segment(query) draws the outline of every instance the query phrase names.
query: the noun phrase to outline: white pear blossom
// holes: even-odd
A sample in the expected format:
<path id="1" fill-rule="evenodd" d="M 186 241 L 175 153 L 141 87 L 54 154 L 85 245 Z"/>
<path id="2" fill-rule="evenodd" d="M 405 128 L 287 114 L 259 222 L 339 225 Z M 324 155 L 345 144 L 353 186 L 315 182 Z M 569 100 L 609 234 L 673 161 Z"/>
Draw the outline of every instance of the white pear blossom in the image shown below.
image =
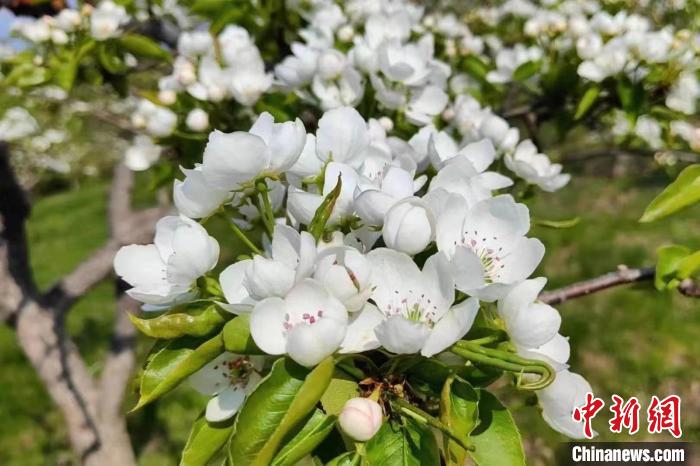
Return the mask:
<path id="1" fill-rule="evenodd" d="M 256 387 L 262 378 L 260 374 L 263 368 L 264 356 L 248 356 L 225 352 L 208 363 L 198 371 L 189 377 L 189 382 L 196 391 L 212 397 L 206 406 L 205 417 L 208 422 L 214 423 L 226 421 L 235 415 L 243 404 L 246 398 Z"/>
<path id="2" fill-rule="evenodd" d="M 211 133 L 203 156 L 202 171 L 206 180 L 214 187 L 224 190 L 233 190 L 265 173 L 276 173 L 286 170 L 294 164 L 300 155 L 306 141 L 306 133 L 303 125 L 299 119 L 293 122 L 275 123 L 273 116 L 264 111 L 248 132 L 223 133 L 217 130 Z"/>
<path id="3" fill-rule="evenodd" d="M 317 70 L 318 56 L 318 52 L 310 47 L 298 42 L 295 42 L 291 44 L 292 55 L 288 56 L 275 66 L 275 74 L 278 80 L 285 86 L 292 88 L 300 87 L 310 83 Z"/>
<path id="4" fill-rule="evenodd" d="M 298 363 L 305 366 L 314 366 L 339 348 L 346 333 L 348 321 L 348 314 L 344 305 L 315 280 L 306 278 L 296 285 L 282 298 L 278 297 L 267 298 L 257 303 L 252 311 L 250 324 L 251 334 L 257 346 L 268 354 L 275 355 L 286 354 Z"/>
<path id="5" fill-rule="evenodd" d="M 369 135 L 366 122 L 355 108 L 342 107 L 325 112 L 319 121 L 316 136 L 316 150 L 319 158 L 323 161 L 334 161 L 358 167 L 361 162 L 361 158 L 369 143 Z"/>
<path id="6" fill-rule="evenodd" d="M 638 118 L 634 128 L 634 133 L 643 140 L 653 149 L 658 149 L 662 147 L 663 143 L 661 138 L 662 132 L 661 126 L 657 120 L 652 117 L 645 115 L 643 115 Z"/>
<path id="7" fill-rule="evenodd" d="M 176 179 L 173 183 L 173 201 L 180 214 L 193 219 L 205 218 L 215 212 L 229 196 L 228 191 L 217 189 L 206 182 L 201 165 L 197 165 L 194 169 L 189 169 L 181 168 L 186 178 L 182 181 Z"/>
<path id="8" fill-rule="evenodd" d="M 19 140 L 37 132 L 39 128 L 38 122 L 27 110 L 21 107 L 12 107 L 7 109 L 0 120 L 0 140 L 10 142 Z"/>
<path id="9" fill-rule="evenodd" d="M 406 116 L 409 121 L 419 126 L 423 126 L 432 122 L 434 118 L 444 110 L 448 102 L 448 97 L 446 93 L 437 86 L 429 85 L 424 87 L 413 95 L 408 103 L 406 111 Z"/>
<path id="10" fill-rule="evenodd" d="M 399 354 L 407 354 L 420 352 L 423 356 L 429 357 L 444 350 L 461 338 L 471 327 L 479 307 L 477 299 L 471 298 L 454 306 L 454 284 L 446 258 L 441 254 L 431 255 L 421 271 L 409 255 L 389 249 L 381 248 L 371 251 L 367 256 L 372 266 L 374 287 L 371 298 L 377 304 L 364 309 L 358 319 L 363 318 L 362 313 L 376 316 L 365 320 L 367 324 L 361 333 L 359 328 L 356 331 L 370 337 L 373 332 L 377 340 L 388 351 Z"/>
<path id="11" fill-rule="evenodd" d="M 546 283 L 544 276 L 533 279 L 526 280 L 512 288 L 498 303 L 498 312 L 515 347 L 522 356 L 544 360 L 557 370 L 565 369 L 569 356 L 569 348 L 567 339 L 558 334 L 561 322 L 561 317 L 556 309 L 546 304 L 540 302 L 536 299 Z"/>
<path id="12" fill-rule="evenodd" d="M 369 263 L 365 256 L 356 249 L 349 246 L 334 246 L 326 249 L 319 253 L 316 259 L 314 278 L 320 283 L 334 296 L 341 301 L 349 312 L 355 312 L 363 308 L 371 293 L 371 277 L 372 271 Z"/>
<path id="13" fill-rule="evenodd" d="M 470 207 L 462 196 L 450 195 L 447 199 L 443 210 L 438 217 L 436 229 L 436 242 L 439 250 L 445 253 L 450 258 L 457 289 L 485 301 L 493 301 L 504 296 L 512 287 L 532 274 L 544 255 L 544 246 L 538 239 L 525 237 L 530 225 L 529 212 L 525 205 L 516 203 L 510 195 L 501 195 L 478 202 Z"/>
<path id="14" fill-rule="evenodd" d="M 697 101 L 700 96 L 700 83 L 697 78 L 695 72 L 687 71 L 680 74 L 680 75 L 667 96 L 665 102 L 668 107 L 688 115 L 695 113 L 697 106 Z"/>
<path id="15" fill-rule="evenodd" d="M 581 375 L 565 370 L 557 373 L 555 380 L 547 387 L 536 392 L 541 406 L 543 419 L 555 430 L 571 438 L 578 439 L 584 438 L 583 423 L 574 421 L 572 415 L 574 409 L 584 406 L 586 402 L 586 394 L 594 392 L 589 384 Z"/>
<path id="16" fill-rule="evenodd" d="M 91 33 L 94 38 L 98 40 L 105 40 L 119 35 L 121 31 L 121 27 L 125 25 L 130 19 L 124 7 L 116 4 L 110 0 L 103 0 L 98 5 L 91 13 L 90 20 Z"/>
<path id="17" fill-rule="evenodd" d="M 376 184 L 373 183 L 360 189 L 356 190 L 354 204 L 356 212 L 361 219 L 370 225 L 377 226 L 383 225 L 386 214 L 393 205 L 402 200 L 412 196 L 417 189 L 417 186 L 411 173 L 399 167 L 391 165 L 387 165 L 382 172 L 381 178 L 377 180 Z"/>
<path id="18" fill-rule="evenodd" d="M 578 68 L 578 74 L 582 77 L 595 82 L 601 82 L 606 78 L 621 72 L 624 68 L 628 61 L 629 56 L 629 52 L 623 39 L 619 38 L 615 38 L 606 43 L 594 57 L 581 63 Z"/>
<path id="19" fill-rule="evenodd" d="M 504 158 L 506 166 L 518 176 L 528 182 L 536 185 L 545 191 L 550 192 L 556 191 L 566 185 L 570 180 L 570 175 L 561 173 L 562 168 L 561 164 L 553 164 L 545 154 L 538 153 L 537 147 L 533 144 L 531 140 L 525 140 L 520 142 L 512 154 L 506 154 Z"/>
<path id="20" fill-rule="evenodd" d="M 162 147 L 154 143 L 151 137 L 144 135 L 137 135 L 134 139 L 133 144 L 125 151 L 124 158 L 124 162 L 127 167 L 134 171 L 142 171 L 146 170 L 159 160 L 162 151 Z"/>
<path id="21" fill-rule="evenodd" d="M 434 239 L 436 221 L 432 211 L 428 204 L 420 198 L 410 197 L 396 203 L 387 211 L 382 230 L 382 236 L 386 245 L 390 248 L 413 255 L 423 251 Z"/>
<path id="22" fill-rule="evenodd" d="M 189 112 L 186 118 L 186 124 L 189 129 L 199 132 L 204 131 L 209 127 L 209 116 L 207 112 L 199 108 L 195 108 Z"/>
<path id="23" fill-rule="evenodd" d="M 133 298 L 146 304 L 157 306 L 167 306 L 190 298 L 196 280 L 209 271 L 216 265 L 219 255 L 219 244 L 201 225 L 185 217 L 169 216 L 163 218 L 157 223 L 154 243 L 147 245 L 130 245 L 121 248 L 115 256 L 114 265 L 117 275 L 133 287 L 126 292 Z"/>
<path id="24" fill-rule="evenodd" d="M 309 233 L 304 231 L 300 232 L 286 225 L 276 224 L 268 257 L 260 255 L 255 255 L 245 273 L 245 285 L 250 295 L 257 300 L 273 296 L 284 297 L 294 285 L 312 274 L 316 253 L 315 241 Z"/>

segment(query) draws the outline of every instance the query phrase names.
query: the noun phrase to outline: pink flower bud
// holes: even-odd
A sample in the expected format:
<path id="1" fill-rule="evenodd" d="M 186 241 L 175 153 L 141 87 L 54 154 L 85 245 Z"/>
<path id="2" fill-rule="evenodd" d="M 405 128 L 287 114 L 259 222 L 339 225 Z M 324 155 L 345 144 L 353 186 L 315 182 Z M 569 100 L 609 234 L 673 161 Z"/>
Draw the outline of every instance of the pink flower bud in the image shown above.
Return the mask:
<path id="1" fill-rule="evenodd" d="M 349 436 L 355 440 L 364 442 L 372 438 L 381 427 L 383 414 L 381 406 L 376 402 L 367 398 L 352 398 L 346 402 L 339 416 L 339 424 L 343 431 Z"/>

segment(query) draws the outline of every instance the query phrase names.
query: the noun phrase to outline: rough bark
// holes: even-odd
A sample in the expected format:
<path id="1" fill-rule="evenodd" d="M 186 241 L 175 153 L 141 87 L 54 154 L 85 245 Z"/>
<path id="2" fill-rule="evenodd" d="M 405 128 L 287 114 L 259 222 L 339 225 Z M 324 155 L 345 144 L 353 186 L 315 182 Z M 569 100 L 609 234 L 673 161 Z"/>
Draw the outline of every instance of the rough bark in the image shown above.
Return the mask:
<path id="1" fill-rule="evenodd" d="M 54 402 L 63 414 L 72 447 L 86 466 L 128 466 L 136 463 L 126 426 L 123 405 L 123 396 L 134 366 L 134 331 L 125 312 L 135 304 L 118 290 L 115 305 L 116 316 L 111 345 L 99 381 L 91 375 L 77 348 L 65 331 L 65 316 L 75 302 L 97 284 L 111 277 L 113 258 L 121 245 L 133 242 L 147 242 L 152 238 L 156 221 L 164 212 L 162 207 L 133 212 L 130 205 L 132 181 L 132 173 L 121 164 L 115 169 L 109 203 L 110 237 L 105 244 L 45 293 L 40 293 L 35 286 L 29 263 L 25 224 L 30 209 L 24 193 L 13 174 L 7 146 L 0 142 L 0 317 L 15 328 L 18 342 Z"/>

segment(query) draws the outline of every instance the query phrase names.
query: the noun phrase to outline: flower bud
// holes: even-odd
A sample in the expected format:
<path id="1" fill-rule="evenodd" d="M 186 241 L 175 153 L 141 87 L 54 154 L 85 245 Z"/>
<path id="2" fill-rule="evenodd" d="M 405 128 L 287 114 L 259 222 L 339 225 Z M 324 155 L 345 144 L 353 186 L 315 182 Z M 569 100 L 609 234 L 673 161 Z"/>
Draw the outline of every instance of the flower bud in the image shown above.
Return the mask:
<path id="1" fill-rule="evenodd" d="M 53 30 L 51 34 L 51 38 L 54 43 L 58 45 L 62 45 L 67 43 L 69 39 L 68 36 L 65 31 L 58 29 L 54 30 Z"/>
<path id="2" fill-rule="evenodd" d="M 386 116 L 382 116 L 378 120 L 383 129 L 387 132 L 389 132 L 393 130 L 394 126 L 393 120 L 390 118 Z"/>
<path id="3" fill-rule="evenodd" d="M 339 29 L 337 33 L 338 37 L 339 40 L 343 42 L 349 42 L 353 40 L 355 34 L 354 30 L 352 26 L 348 24 L 343 26 Z"/>
<path id="4" fill-rule="evenodd" d="M 352 398 L 346 402 L 339 416 L 339 423 L 342 430 L 353 439 L 362 442 L 367 441 L 374 436 L 381 426 L 382 422 L 382 410 L 380 405 L 376 402 L 367 398 Z"/>
<path id="5" fill-rule="evenodd" d="M 399 202 L 390 208 L 385 218 L 382 233 L 385 244 L 390 248 L 413 255 L 423 251 L 433 239 L 434 235 L 435 221 L 433 213 L 425 202 L 418 198 L 412 197 Z"/>
<path id="6" fill-rule="evenodd" d="M 206 111 L 196 108 L 189 112 L 186 118 L 186 124 L 190 130 L 199 132 L 203 131 L 207 129 L 209 125 L 209 117 Z"/>
<path id="7" fill-rule="evenodd" d="M 167 89 L 159 91 L 158 95 L 158 99 L 160 103 L 167 106 L 171 105 L 175 103 L 177 98 L 177 94 L 172 90 Z"/>

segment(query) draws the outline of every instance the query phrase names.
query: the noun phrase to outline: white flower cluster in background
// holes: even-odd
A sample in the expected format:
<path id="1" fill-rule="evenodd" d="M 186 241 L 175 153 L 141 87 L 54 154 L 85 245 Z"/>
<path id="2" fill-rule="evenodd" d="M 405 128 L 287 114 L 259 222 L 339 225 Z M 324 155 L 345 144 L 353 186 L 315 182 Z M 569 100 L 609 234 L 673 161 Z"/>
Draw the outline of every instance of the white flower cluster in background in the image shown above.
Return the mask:
<path id="1" fill-rule="evenodd" d="M 10 142 L 19 140 L 35 133 L 39 130 L 39 126 L 35 118 L 25 109 L 21 107 L 12 107 L 7 109 L 0 120 L 0 140 Z"/>
<path id="2" fill-rule="evenodd" d="M 482 304 L 497 302 L 499 313 L 518 353 L 550 364 L 559 374 L 552 386 L 539 392 L 546 420 L 556 429 L 575 438 L 582 434 L 570 417 L 570 411 L 581 403 L 580 392 L 591 389 L 581 377 L 568 372 L 569 342 L 558 333 L 561 318 L 555 309 L 536 301 L 545 279 L 529 279 L 545 253 L 541 241 L 527 236 L 531 223 L 528 208 L 498 190 L 512 185 L 512 180 L 491 170 L 498 152 L 489 138 L 460 147 L 447 133 L 433 129 L 422 146 L 389 136 L 377 120 L 365 121 L 353 107 L 339 107 L 322 114 L 315 134 L 308 134 L 300 120 L 277 123 L 269 113 L 262 113 L 249 131 L 210 133 L 201 164 L 184 171 L 185 179 L 174 183 L 174 199 L 180 215 L 164 217 L 158 224 L 154 244 L 125 246 L 115 258 L 115 272 L 133 287 L 127 293 L 143 303 L 146 310 L 160 310 L 198 298 L 198 279 L 210 273 L 219 260 L 219 244 L 197 220 L 222 214 L 251 248 L 251 255 L 227 266 L 218 278 L 225 300 L 219 305 L 228 312 L 250 314 L 251 334 L 257 346 L 269 355 L 288 355 L 303 366 L 314 366 L 332 353 L 358 353 L 379 348 L 395 354 L 420 354 L 429 358 L 444 351 L 468 333 Z M 256 374 L 254 361 L 229 353 L 201 373 L 194 386 L 214 397 L 207 408 L 207 418 L 214 421 L 231 417 L 250 388 L 246 378 L 226 376 L 232 385 L 211 384 L 222 372 Z M 528 146 L 511 163 L 539 156 Z M 260 239 L 259 230 L 243 231 L 240 225 L 262 224 L 267 231 Z"/>
<path id="3" fill-rule="evenodd" d="M 300 9 L 300 13 L 308 20 L 308 26 L 299 32 L 304 41 L 292 44 L 292 54 L 275 67 L 275 77 L 281 88 L 293 90 L 306 99 L 317 102 L 325 110 L 347 105 L 356 106 L 365 94 L 365 83 L 369 82 L 373 89 L 373 96 L 385 110 L 402 112 L 411 123 L 421 127 L 428 124 L 443 111 L 448 101 L 446 86 L 451 70 L 449 66 L 435 57 L 434 37 L 429 33 L 424 33 L 420 22 L 423 15 L 423 8 L 404 2 L 379 2 L 375 4 L 359 0 L 346 2 L 342 8 L 330 1 L 315 2 L 310 11 Z M 335 47 L 336 42 L 343 44 L 342 49 Z"/>
<path id="4" fill-rule="evenodd" d="M 56 16 L 44 16 L 36 19 L 22 18 L 12 24 L 12 31 L 24 39 L 36 44 L 52 42 L 57 45 L 66 45 L 76 33 L 86 31 L 95 39 L 100 41 L 119 36 L 123 32 L 123 28 L 131 19 L 124 7 L 109 0 L 103 0 L 95 7 L 88 5 L 79 10 L 68 8 L 62 9 Z"/>
<path id="5" fill-rule="evenodd" d="M 184 92 L 201 101 L 218 102 L 232 98 L 242 106 L 252 106 L 272 84 L 272 75 L 265 72 L 265 66 L 259 51 L 246 30 L 238 26 L 229 25 L 215 38 L 207 31 L 194 31 L 181 34 L 178 41 L 178 53 L 173 68 L 172 74 L 161 78 L 159 82 L 159 98 L 163 104 L 169 105 L 175 102 L 177 93 Z"/>

